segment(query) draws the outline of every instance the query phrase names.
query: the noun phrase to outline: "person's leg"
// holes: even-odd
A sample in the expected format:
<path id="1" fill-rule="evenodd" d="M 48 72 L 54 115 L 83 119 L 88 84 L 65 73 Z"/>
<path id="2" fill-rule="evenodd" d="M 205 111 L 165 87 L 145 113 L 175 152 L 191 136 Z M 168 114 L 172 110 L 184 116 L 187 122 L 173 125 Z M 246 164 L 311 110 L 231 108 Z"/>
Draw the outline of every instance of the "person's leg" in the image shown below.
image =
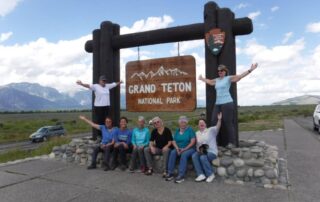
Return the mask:
<path id="1" fill-rule="evenodd" d="M 108 146 L 104 149 L 104 161 L 105 171 L 110 169 L 109 164 L 110 154 L 113 146 L 110 145 Z"/>
<path id="2" fill-rule="evenodd" d="M 122 166 L 126 166 L 126 150 L 123 145 L 120 145 L 119 147 L 120 161 L 120 162 Z"/>
<path id="3" fill-rule="evenodd" d="M 130 162 L 130 170 L 134 170 L 136 161 L 137 153 L 138 153 L 138 149 L 136 148 L 137 149 L 133 149 Z"/>
<path id="4" fill-rule="evenodd" d="M 112 169 L 115 169 L 118 165 L 118 159 L 119 147 L 115 147 L 113 148 L 112 157 L 113 155 L 112 164 Z"/>
<path id="5" fill-rule="evenodd" d="M 140 167 L 144 169 L 146 165 L 144 154 L 144 148 L 139 148 L 138 151 L 140 166 Z"/>
<path id="6" fill-rule="evenodd" d="M 171 175 L 172 175 L 174 170 L 177 156 L 177 152 L 175 148 L 174 150 L 171 151 L 169 155 L 168 164 L 168 174 Z"/>
<path id="7" fill-rule="evenodd" d="M 92 158 L 91 167 L 96 167 L 96 163 L 97 157 L 98 154 L 101 150 L 100 146 L 98 146 L 94 148 L 94 150 L 92 154 Z"/>
<path id="8" fill-rule="evenodd" d="M 213 168 L 211 163 L 216 157 L 216 155 L 212 153 L 209 152 L 207 155 L 202 155 L 200 156 L 200 160 L 206 176 L 207 177 L 211 176 L 213 173 Z"/>
<path id="9" fill-rule="evenodd" d="M 168 149 L 163 151 L 161 150 L 160 150 L 163 156 L 163 159 L 164 171 L 162 172 L 167 173 L 168 173 L 168 159 L 171 149 Z"/>
<path id="10" fill-rule="evenodd" d="M 200 162 L 200 156 L 198 152 L 195 152 L 192 156 L 192 158 L 193 164 L 197 174 L 197 176 L 204 175 L 204 172 L 202 166 Z"/>
<path id="11" fill-rule="evenodd" d="M 150 149 L 150 147 L 146 147 L 145 149 L 144 147 L 144 154 L 146 161 L 146 163 L 147 167 L 152 169 L 152 155 Z"/>
<path id="12" fill-rule="evenodd" d="M 192 156 L 192 155 L 195 151 L 196 150 L 192 148 L 185 151 L 181 154 L 181 156 L 179 164 L 179 175 L 180 177 L 184 177 L 185 173 L 187 169 L 187 166 L 188 158 Z"/>
<path id="13" fill-rule="evenodd" d="M 223 104 L 222 107 L 222 112 L 223 116 L 222 117 L 224 124 L 225 124 L 228 138 L 228 142 L 234 145 L 236 145 L 235 129 L 234 126 L 234 104 L 233 102 L 231 103 Z"/>

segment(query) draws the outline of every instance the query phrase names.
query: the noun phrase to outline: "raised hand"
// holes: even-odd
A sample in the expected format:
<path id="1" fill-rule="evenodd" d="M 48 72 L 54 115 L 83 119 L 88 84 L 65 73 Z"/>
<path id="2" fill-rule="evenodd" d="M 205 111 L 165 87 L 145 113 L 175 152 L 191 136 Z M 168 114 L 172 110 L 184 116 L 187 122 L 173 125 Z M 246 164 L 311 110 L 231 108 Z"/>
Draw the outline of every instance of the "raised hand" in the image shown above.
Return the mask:
<path id="1" fill-rule="evenodd" d="M 80 114 L 79 119 L 84 120 L 86 119 L 86 117 L 82 115 L 81 116 Z"/>
<path id="2" fill-rule="evenodd" d="M 82 85 L 83 84 L 81 80 L 77 80 L 76 82 L 78 85 Z"/>
<path id="3" fill-rule="evenodd" d="M 258 63 L 254 63 L 253 65 L 252 63 L 250 70 L 252 71 L 258 67 Z"/>
<path id="4" fill-rule="evenodd" d="M 198 78 L 199 80 L 203 81 L 203 79 L 204 79 L 202 75 L 200 74 Z"/>

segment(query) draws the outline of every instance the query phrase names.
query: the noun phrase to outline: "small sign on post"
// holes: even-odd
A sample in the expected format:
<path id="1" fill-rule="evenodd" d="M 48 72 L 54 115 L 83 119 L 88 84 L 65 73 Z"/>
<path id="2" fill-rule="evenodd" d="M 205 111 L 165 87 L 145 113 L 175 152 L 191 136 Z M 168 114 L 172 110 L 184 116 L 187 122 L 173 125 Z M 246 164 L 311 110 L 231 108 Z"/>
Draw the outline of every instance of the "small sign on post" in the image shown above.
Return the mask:
<path id="1" fill-rule="evenodd" d="M 134 112 L 163 111 L 193 111 L 196 107 L 196 84 L 195 61 L 194 56 L 180 56 L 176 57 L 164 58 L 139 61 L 134 61 L 126 63 L 126 103 L 127 111 Z"/>

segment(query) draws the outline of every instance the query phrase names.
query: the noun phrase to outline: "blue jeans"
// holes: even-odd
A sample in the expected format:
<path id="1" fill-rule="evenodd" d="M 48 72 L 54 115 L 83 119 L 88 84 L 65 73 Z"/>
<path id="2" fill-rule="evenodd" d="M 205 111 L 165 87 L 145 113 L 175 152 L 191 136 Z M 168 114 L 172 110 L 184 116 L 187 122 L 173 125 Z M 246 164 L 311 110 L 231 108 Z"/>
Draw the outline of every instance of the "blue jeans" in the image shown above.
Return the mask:
<path id="1" fill-rule="evenodd" d="M 212 166 L 211 164 L 212 160 L 216 159 L 216 155 L 210 152 L 209 152 L 206 154 L 200 154 L 197 152 L 195 152 L 192 156 L 193 165 L 194 165 L 197 175 L 198 176 L 202 174 L 205 174 L 206 177 L 209 177 L 213 172 L 214 171 Z"/>
<path id="2" fill-rule="evenodd" d="M 179 174 L 177 174 L 181 177 L 184 177 L 187 167 L 187 163 L 189 156 L 190 158 L 195 151 L 194 147 L 185 151 L 181 154 L 180 155 L 179 170 Z M 170 152 L 168 163 L 168 174 L 172 175 L 175 167 L 176 159 L 178 155 L 176 149 L 175 149 Z"/>

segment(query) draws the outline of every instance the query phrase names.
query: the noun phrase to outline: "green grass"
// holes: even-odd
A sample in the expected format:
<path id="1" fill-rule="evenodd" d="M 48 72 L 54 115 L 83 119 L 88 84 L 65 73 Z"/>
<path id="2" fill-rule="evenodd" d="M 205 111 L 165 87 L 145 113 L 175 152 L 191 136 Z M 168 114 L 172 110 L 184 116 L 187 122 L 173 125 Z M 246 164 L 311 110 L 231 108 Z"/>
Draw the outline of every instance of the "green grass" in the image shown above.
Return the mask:
<path id="1" fill-rule="evenodd" d="M 60 137 L 58 138 L 51 138 L 49 142 L 44 142 L 39 148 L 32 150 L 21 150 L 19 149 L 11 150 L 7 152 L 0 154 L 0 163 L 22 159 L 29 157 L 39 156 L 51 153 L 52 149 L 54 146 L 58 146 L 69 143 L 71 140 L 71 138 L 65 137 Z"/>

